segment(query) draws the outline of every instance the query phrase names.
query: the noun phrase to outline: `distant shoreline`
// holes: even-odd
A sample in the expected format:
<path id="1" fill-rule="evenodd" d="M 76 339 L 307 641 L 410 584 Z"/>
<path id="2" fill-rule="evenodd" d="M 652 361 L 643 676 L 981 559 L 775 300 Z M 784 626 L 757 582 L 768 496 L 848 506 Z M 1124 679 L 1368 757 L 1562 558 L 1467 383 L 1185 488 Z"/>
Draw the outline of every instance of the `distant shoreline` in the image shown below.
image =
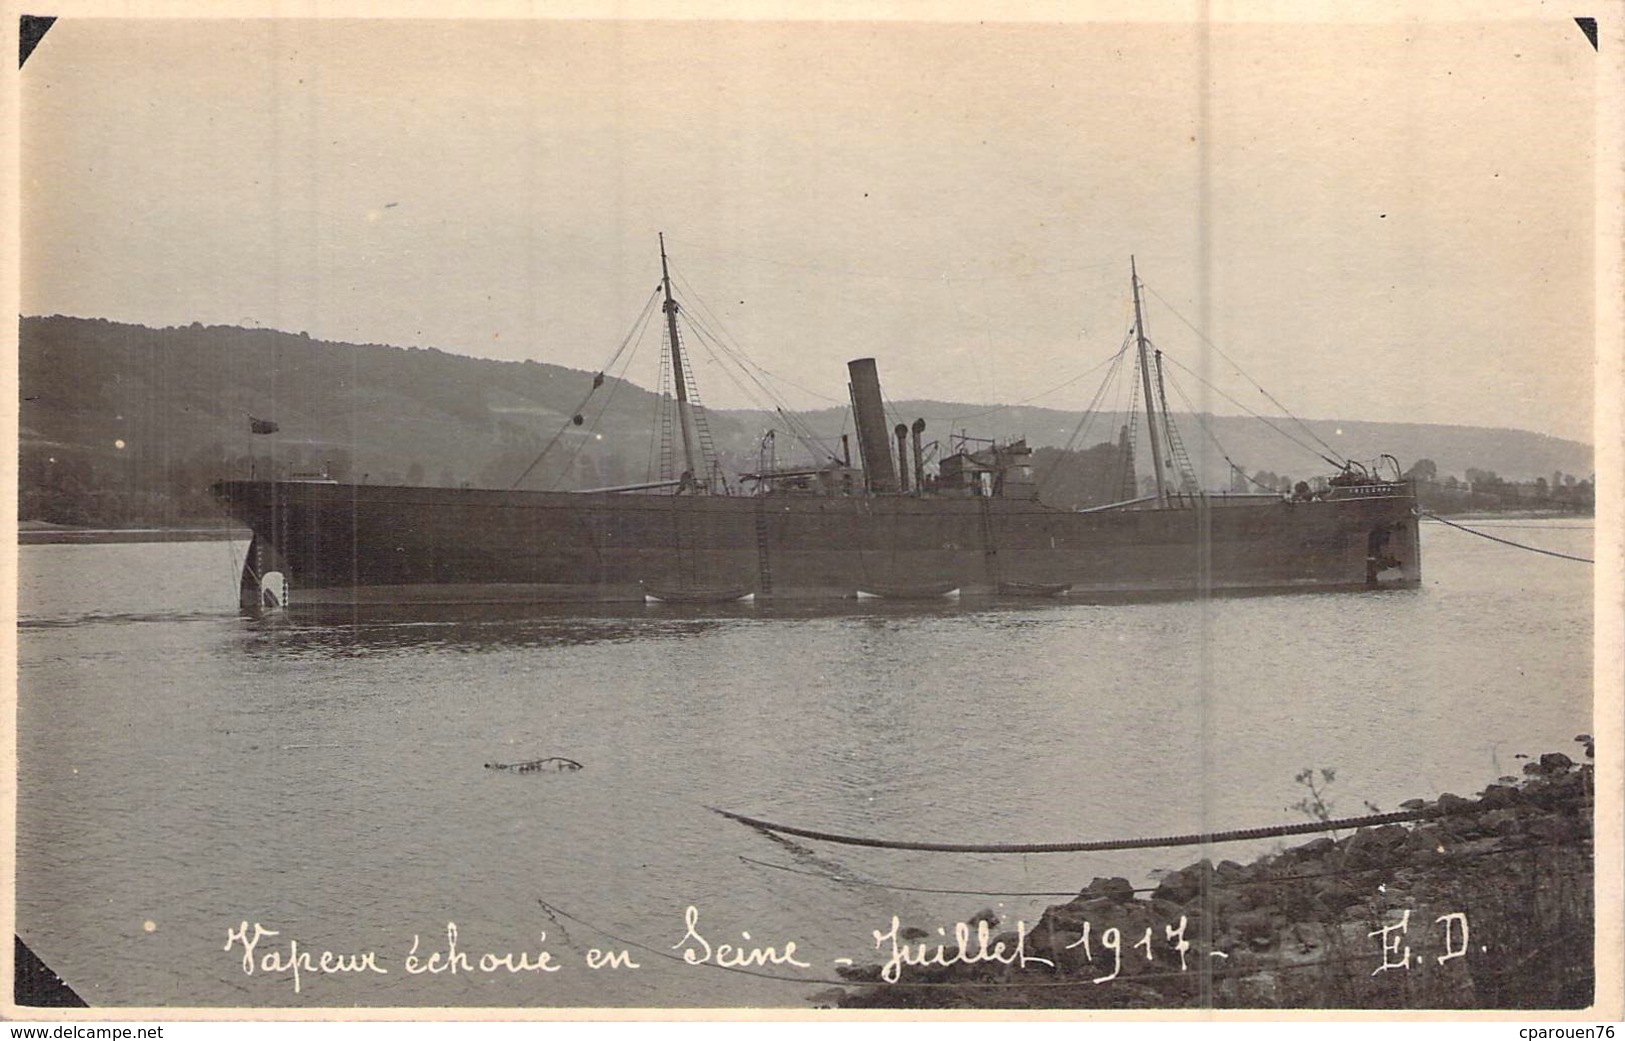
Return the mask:
<path id="1" fill-rule="evenodd" d="M 232 526 L 170 528 L 79 528 L 29 522 L 19 524 L 18 545 L 149 543 L 169 542 L 249 540 L 253 535 L 246 527 Z"/>

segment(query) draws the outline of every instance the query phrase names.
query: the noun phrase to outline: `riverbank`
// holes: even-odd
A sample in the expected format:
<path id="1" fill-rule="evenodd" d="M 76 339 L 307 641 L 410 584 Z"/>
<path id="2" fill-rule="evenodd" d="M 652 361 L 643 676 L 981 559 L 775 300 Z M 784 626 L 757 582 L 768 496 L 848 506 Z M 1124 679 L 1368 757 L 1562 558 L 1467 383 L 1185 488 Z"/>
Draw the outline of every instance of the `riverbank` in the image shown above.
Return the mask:
<path id="1" fill-rule="evenodd" d="M 1202 861 L 1165 874 L 1154 888 L 1137 889 L 1125 878 L 1095 878 L 1074 900 L 1047 908 L 1035 923 L 998 923 L 990 911 L 975 914 L 939 957 L 936 932 L 905 926 L 880 951 L 890 962 L 842 972 L 857 985 L 838 1000 L 842 1008 L 1349 1008 L 1585 1008 L 1593 992 L 1593 769 L 1554 752 L 1526 765 L 1523 779 L 1503 778 L 1472 800 L 1448 793 L 1401 807 L 1430 815 L 1421 820 L 1326 835 L 1246 864 Z"/>

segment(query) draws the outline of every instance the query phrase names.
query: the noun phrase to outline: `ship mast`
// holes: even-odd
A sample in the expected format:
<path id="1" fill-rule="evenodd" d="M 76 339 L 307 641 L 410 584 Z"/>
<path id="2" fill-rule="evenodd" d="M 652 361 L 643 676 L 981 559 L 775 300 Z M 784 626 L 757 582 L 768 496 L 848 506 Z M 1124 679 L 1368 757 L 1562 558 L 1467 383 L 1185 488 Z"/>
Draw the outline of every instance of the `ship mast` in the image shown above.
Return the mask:
<path id="1" fill-rule="evenodd" d="M 1166 503 L 1166 495 L 1161 444 L 1157 429 L 1158 421 L 1147 353 L 1147 339 L 1145 334 L 1139 283 L 1133 257 L 1131 255 L 1131 279 L 1133 290 L 1139 365 L 1146 405 L 1147 419 L 1151 446 L 1158 504 Z"/>
<path id="2" fill-rule="evenodd" d="M 701 475 L 696 464 L 691 406 L 688 397 L 683 359 L 679 341 L 677 322 L 678 306 L 672 295 L 667 258 L 664 246 L 663 232 L 659 234 L 664 294 L 663 309 L 667 319 L 670 348 L 680 427 L 687 471 L 697 485 L 704 479 L 705 486 L 710 487 L 708 478 Z"/>

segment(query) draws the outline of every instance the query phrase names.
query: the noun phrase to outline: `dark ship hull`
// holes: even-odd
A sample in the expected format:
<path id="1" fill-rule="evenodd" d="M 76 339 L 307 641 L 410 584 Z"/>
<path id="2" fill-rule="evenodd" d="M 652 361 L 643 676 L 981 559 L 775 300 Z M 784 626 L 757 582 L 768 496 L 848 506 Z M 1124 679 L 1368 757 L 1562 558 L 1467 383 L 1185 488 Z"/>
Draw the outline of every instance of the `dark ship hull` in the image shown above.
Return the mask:
<path id="1" fill-rule="evenodd" d="M 676 488 L 669 494 L 626 494 L 630 489 L 578 493 L 348 485 L 330 481 L 224 481 L 214 487 L 224 506 L 255 533 L 241 582 L 244 607 L 643 601 L 686 603 L 874 597 L 915 600 L 947 596 L 1056 595 L 1096 598 L 1365 588 L 1419 583 L 1420 557 L 1414 490 L 1407 482 L 1378 480 L 1369 468 L 1321 457 L 1343 469 L 1317 492 L 1301 481 L 1292 496 L 1202 496 L 1186 462 L 1179 485 L 1165 471 L 1183 451 L 1167 415 L 1160 350 L 1153 370 L 1133 262 L 1134 335 L 1156 495 L 1081 512 L 1044 506 L 1024 439 L 1003 445 L 959 436 L 957 450 L 926 465 L 923 419 L 890 427 L 874 358 L 848 362 L 849 388 L 862 468 L 853 468 L 850 452 L 821 449 L 811 468 L 738 475 L 758 487 L 755 496 L 727 495 L 689 381 L 662 236 L 662 293 L 675 414 L 669 439 L 684 450 L 681 477 L 634 489 Z"/>
<path id="2" fill-rule="evenodd" d="M 291 481 L 222 481 L 214 489 L 224 506 L 255 533 L 243 576 L 243 605 L 449 604 L 643 601 L 659 591 L 686 591 L 692 602 L 717 589 L 762 600 L 835 599 L 890 591 L 953 590 L 966 597 L 996 596 L 1008 589 L 1068 587 L 1066 596 L 1086 599 L 1416 586 L 1421 578 L 1414 491 L 1404 482 L 1341 488 L 1309 501 L 1235 496 L 1193 497 L 1176 505 L 1077 512 L 1046 507 L 1035 500 L 921 495 L 656 495 L 445 489 Z"/>

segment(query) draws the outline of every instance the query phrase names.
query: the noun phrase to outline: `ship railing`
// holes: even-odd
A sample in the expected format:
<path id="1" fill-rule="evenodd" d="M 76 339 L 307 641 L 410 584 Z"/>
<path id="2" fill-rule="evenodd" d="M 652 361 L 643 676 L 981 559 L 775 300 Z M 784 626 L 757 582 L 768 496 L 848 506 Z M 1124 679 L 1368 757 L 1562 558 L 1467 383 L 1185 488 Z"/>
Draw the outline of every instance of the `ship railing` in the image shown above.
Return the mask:
<path id="1" fill-rule="evenodd" d="M 1076 513 L 1090 513 L 1120 510 L 1137 505 L 1158 500 L 1160 496 L 1150 495 L 1093 507 L 1078 509 Z"/>
<path id="2" fill-rule="evenodd" d="M 622 493 L 678 487 L 685 482 L 679 480 L 665 480 L 667 481 L 649 482 L 575 490 L 575 494 L 612 493 Z"/>

